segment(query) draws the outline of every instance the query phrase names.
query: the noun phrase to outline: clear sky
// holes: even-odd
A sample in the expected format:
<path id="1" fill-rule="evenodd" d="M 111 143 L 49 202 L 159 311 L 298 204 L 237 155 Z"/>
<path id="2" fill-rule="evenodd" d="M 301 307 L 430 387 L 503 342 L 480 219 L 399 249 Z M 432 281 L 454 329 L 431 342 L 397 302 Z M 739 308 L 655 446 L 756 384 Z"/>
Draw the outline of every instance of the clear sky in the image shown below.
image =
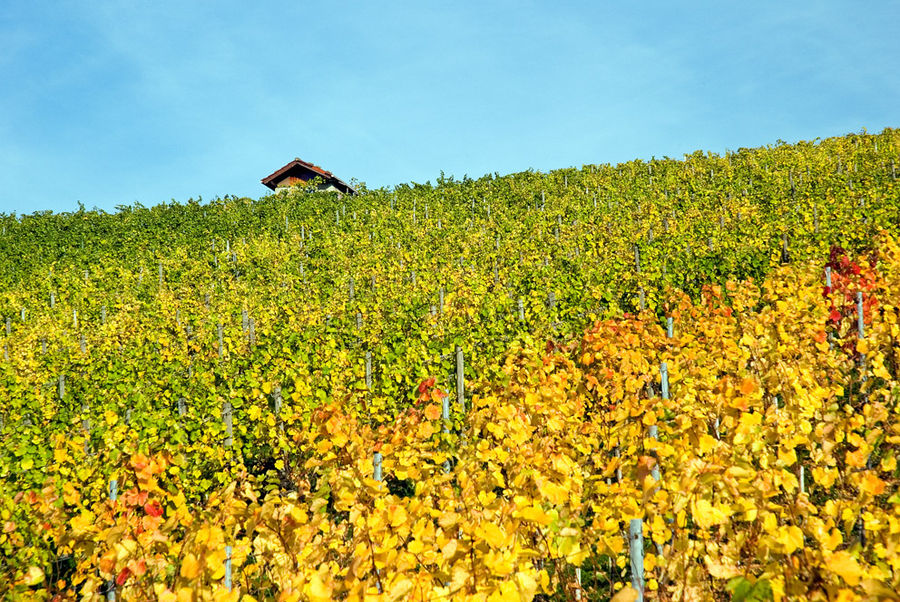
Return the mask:
<path id="1" fill-rule="evenodd" d="M 257 198 L 267 192 L 259 180 L 296 156 L 320 165 L 347 181 L 354 177 L 372 187 L 435 180 L 441 173 L 461 177 L 665 156 L 680 157 L 699 148 L 713 152 L 900 126 L 900 3 L 893 1 L 615 2 L 507 1 L 314 2 L 119 0 L 81 1 L 6 0 L 0 13 L 0 212 L 72 211 L 81 203 L 108 210 L 136 202 L 146 205 L 231 194 Z"/>

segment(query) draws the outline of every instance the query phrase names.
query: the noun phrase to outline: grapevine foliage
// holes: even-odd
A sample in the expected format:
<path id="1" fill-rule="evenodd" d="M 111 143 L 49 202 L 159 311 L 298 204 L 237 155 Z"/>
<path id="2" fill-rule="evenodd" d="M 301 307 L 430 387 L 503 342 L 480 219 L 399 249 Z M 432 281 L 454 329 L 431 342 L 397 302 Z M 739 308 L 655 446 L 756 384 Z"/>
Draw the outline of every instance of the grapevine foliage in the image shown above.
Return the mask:
<path id="1" fill-rule="evenodd" d="M 0 217 L 0 311 L 5 319 L 0 377 L 0 590 L 22 598 L 97 599 L 112 589 L 120 599 L 490 599 L 629 599 L 627 528 L 630 518 L 643 518 L 647 599 L 891 599 L 900 585 L 897 409 L 900 402 L 900 274 L 895 131 L 669 160 L 400 186 L 347 197 L 301 191 L 254 200 L 233 198 L 100 212 Z M 457 360 L 464 357 L 464 390 L 457 390 Z"/>

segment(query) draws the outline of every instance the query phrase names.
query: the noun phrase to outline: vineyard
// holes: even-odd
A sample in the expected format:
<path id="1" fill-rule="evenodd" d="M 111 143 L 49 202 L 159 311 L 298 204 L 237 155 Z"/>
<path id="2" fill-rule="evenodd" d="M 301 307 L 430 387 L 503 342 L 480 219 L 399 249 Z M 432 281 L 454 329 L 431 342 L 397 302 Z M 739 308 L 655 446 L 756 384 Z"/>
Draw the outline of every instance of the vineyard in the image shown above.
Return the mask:
<path id="1" fill-rule="evenodd" d="M 255 200 L 236 198 L 68 213 L 0 217 L 0 589 L 8 599 L 197 601 L 202 600 L 900 600 L 900 183 L 900 131 L 889 130 L 806 143 L 560 170 L 406 185 L 348 196 L 299 190 Z"/>

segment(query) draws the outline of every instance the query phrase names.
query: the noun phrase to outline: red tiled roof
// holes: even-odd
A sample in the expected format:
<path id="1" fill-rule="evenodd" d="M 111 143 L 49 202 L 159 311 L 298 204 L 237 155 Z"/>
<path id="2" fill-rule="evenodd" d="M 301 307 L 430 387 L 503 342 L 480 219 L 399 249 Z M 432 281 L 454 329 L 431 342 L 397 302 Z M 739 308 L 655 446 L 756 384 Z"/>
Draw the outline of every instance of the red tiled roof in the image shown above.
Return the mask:
<path id="1" fill-rule="evenodd" d="M 296 158 L 260 181 L 265 185 L 274 191 L 276 187 L 276 181 L 284 174 L 297 167 L 303 167 L 322 177 L 326 182 L 338 184 L 342 185 L 350 193 L 355 193 L 354 189 L 328 171 L 314 164 Z"/>

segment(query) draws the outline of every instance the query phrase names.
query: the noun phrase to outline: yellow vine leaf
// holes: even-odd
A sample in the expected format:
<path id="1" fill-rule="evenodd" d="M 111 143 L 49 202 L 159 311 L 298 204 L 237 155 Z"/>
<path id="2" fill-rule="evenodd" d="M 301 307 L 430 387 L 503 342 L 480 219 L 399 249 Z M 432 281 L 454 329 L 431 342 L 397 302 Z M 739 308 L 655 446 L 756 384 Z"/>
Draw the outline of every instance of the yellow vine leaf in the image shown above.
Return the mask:
<path id="1" fill-rule="evenodd" d="M 45 577 L 43 570 L 36 566 L 30 566 L 25 573 L 23 579 L 23 583 L 28 586 L 34 586 L 44 581 Z"/>
<path id="2" fill-rule="evenodd" d="M 157 598 L 158 602 L 178 602 L 178 596 L 173 592 L 167 588 L 157 592 Z"/>
<path id="3" fill-rule="evenodd" d="M 610 602 L 634 602 L 638 597 L 638 592 L 633 587 L 628 586 L 619 591 L 616 595 L 611 598 Z"/>
<path id="4" fill-rule="evenodd" d="M 449 561 L 453 558 L 456 553 L 458 546 L 458 540 L 452 539 L 445 544 L 441 549 L 442 554 L 445 559 Z"/>
<path id="5" fill-rule="evenodd" d="M 785 554 L 790 554 L 797 550 L 803 548 L 803 532 L 799 527 L 791 525 L 780 529 L 776 539 L 784 548 Z"/>
<path id="6" fill-rule="evenodd" d="M 507 537 L 505 532 L 498 526 L 492 523 L 482 523 L 479 527 L 477 531 L 482 538 L 490 545 L 495 548 L 501 548 L 505 543 Z"/>
<path id="7" fill-rule="evenodd" d="M 436 404 L 429 404 L 425 409 L 424 413 L 426 418 L 429 420 L 435 420 L 440 418 L 442 412 L 441 407 Z"/>
<path id="8" fill-rule="evenodd" d="M 290 517 L 298 524 L 305 524 L 308 520 L 308 515 L 304 510 L 297 506 L 292 506 L 289 512 Z"/>
<path id="9" fill-rule="evenodd" d="M 395 582 L 392 586 L 388 594 L 388 600 L 394 601 L 404 599 L 411 590 L 414 584 L 412 580 L 404 577 Z"/>
<path id="10" fill-rule="evenodd" d="M 207 567 L 211 573 L 210 577 L 214 580 L 218 580 L 223 578 L 225 573 L 225 564 L 226 554 L 224 549 L 217 549 L 207 554 L 206 559 L 205 558 Z"/>
<path id="11" fill-rule="evenodd" d="M 521 518 L 528 521 L 534 522 L 543 526 L 549 525 L 553 518 L 539 506 L 535 504 L 531 506 L 527 506 L 518 511 Z"/>
<path id="12" fill-rule="evenodd" d="M 700 499 L 693 503 L 692 513 L 695 523 L 702 528 L 708 528 L 725 523 L 728 519 L 728 514 L 721 509 L 714 506 L 708 501 L 704 499 Z"/>
<path id="13" fill-rule="evenodd" d="M 857 561 L 846 551 L 839 551 L 830 556 L 825 566 L 838 575 L 850 586 L 856 586 L 860 581 L 863 572 Z"/>
<path id="14" fill-rule="evenodd" d="M 202 568 L 196 556 L 192 553 L 187 553 L 183 559 L 180 571 L 181 576 L 186 579 L 191 580 L 197 579 L 200 574 Z"/>
<path id="15" fill-rule="evenodd" d="M 754 380 L 751 378 L 744 378 L 741 383 L 740 387 L 740 391 L 743 395 L 747 395 L 752 394 L 756 387 Z"/>
<path id="16" fill-rule="evenodd" d="M 418 425 L 417 429 L 419 438 L 424 439 L 428 439 L 434 434 L 435 430 L 430 422 L 423 422 Z"/>
<path id="17" fill-rule="evenodd" d="M 522 599 L 529 599 L 533 597 L 536 592 L 538 587 L 538 583 L 531 574 L 524 572 L 518 572 L 516 575 L 516 579 L 520 594 Z"/>
<path id="18" fill-rule="evenodd" d="M 699 442 L 699 449 L 701 454 L 705 454 L 716 447 L 717 443 L 716 439 L 705 433 L 700 435 Z"/>
<path id="19" fill-rule="evenodd" d="M 735 566 L 727 564 L 718 560 L 714 560 L 707 555 L 704 559 L 709 572 L 713 577 L 723 579 L 728 579 L 736 576 L 742 574 L 742 570 L 741 570 Z"/>
<path id="20" fill-rule="evenodd" d="M 177 602 L 192 602 L 194 599 L 194 593 L 193 588 L 189 587 L 183 587 L 178 590 L 177 595 Z"/>
<path id="21" fill-rule="evenodd" d="M 318 573 L 313 573 L 310 580 L 306 588 L 306 594 L 308 595 L 311 602 L 326 602 L 332 599 L 332 590 L 331 586 L 323 581 Z"/>
<path id="22" fill-rule="evenodd" d="M 871 471 L 867 471 L 862 478 L 859 486 L 861 491 L 873 496 L 882 494 L 885 491 L 886 483 Z"/>

